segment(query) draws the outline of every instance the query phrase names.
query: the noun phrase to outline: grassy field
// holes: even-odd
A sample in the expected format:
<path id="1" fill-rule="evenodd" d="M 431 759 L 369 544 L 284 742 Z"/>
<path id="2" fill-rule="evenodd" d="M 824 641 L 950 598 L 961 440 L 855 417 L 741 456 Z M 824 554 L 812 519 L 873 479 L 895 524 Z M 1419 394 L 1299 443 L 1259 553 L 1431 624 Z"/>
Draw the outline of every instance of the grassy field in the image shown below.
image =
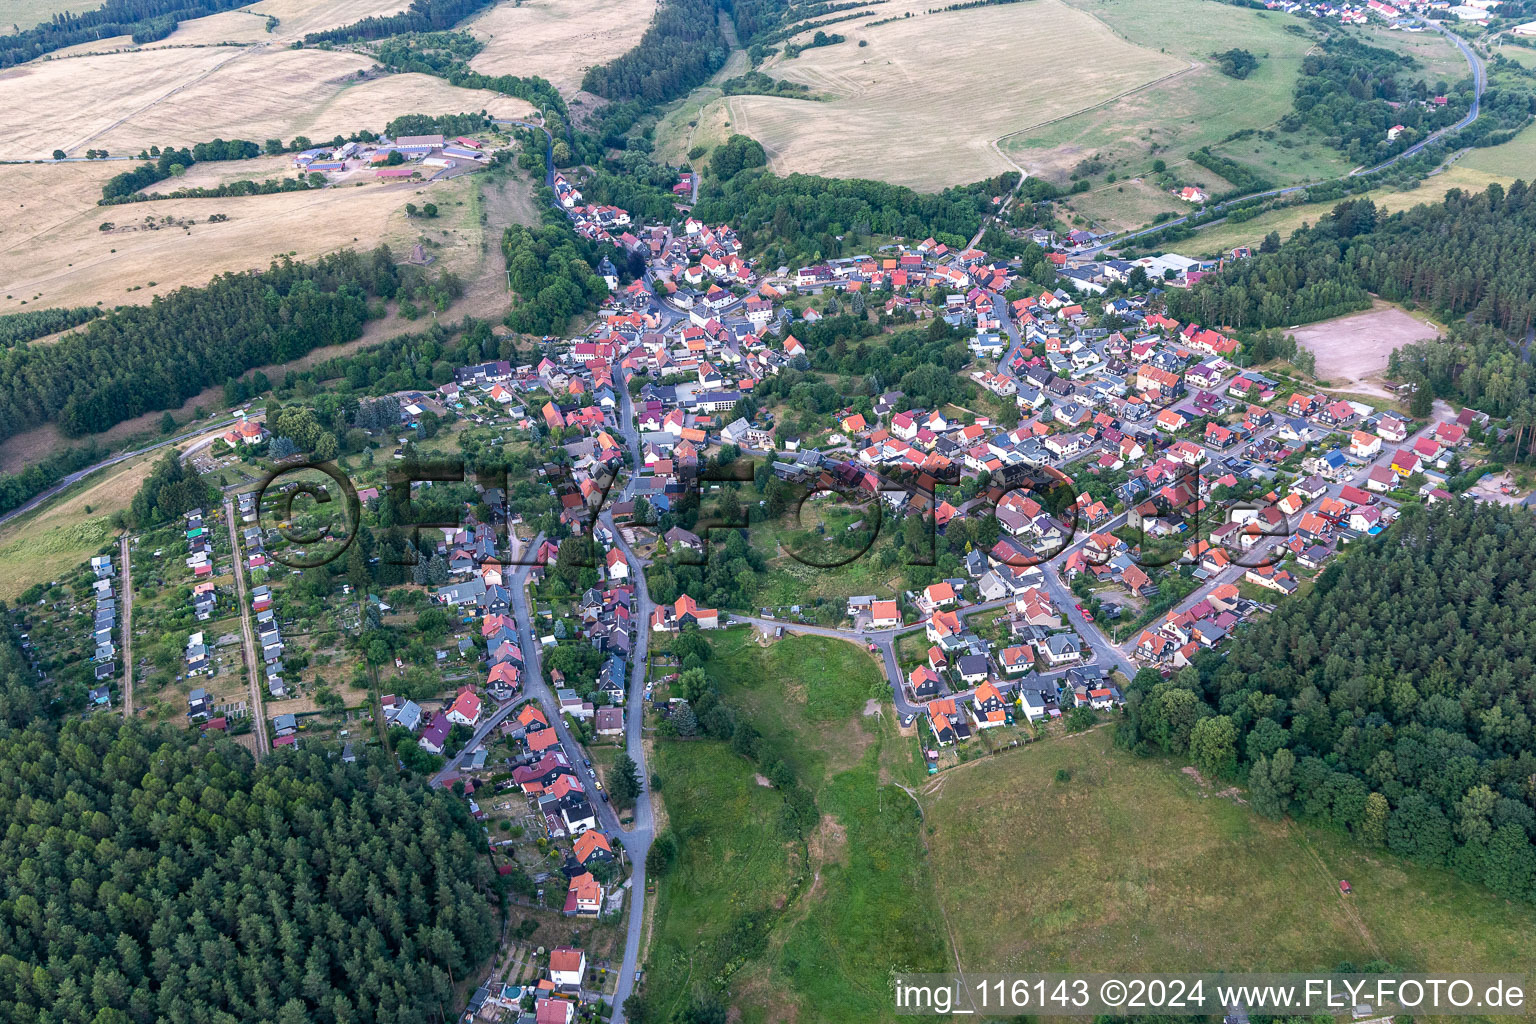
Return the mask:
<path id="1" fill-rule="evenodd" d="M 837 26 L 846 43 L 807 50 L 795 59 L 764 66 L 773 75 L 805 84 L 831 100 L 818 103 L 759 95 L 724 99 L 733 127 L 762 141 L 776 170 L 878 178 L 932 191 L 1012 169 L 992 145 L 999 136 L 1100 102 L 1182 68 L 1183 62 L 1117 37 L 1101 23 L 1057 0 L 1035 0 L 1027 3 L 923 15 L 921 3 L 894 3 L 877 9 L 883 19 L 916 8 L 914 16 L 867 29 L 858 21 Z M 1045 62 L 1045 54 L 1075 53 L 1072 71 L 1052 72 Z M 1020 54 L 1038 54 L 1039 66 L 1020 62 Z"/>
<path id="2" fill-rule="evenodd" d="M 79 483 L 49 503 L 7 522 L 0 530 L 0 600 L 11 601 L 33 584 L 57 579 L 93 555 L 115 535 L 109 523 L 112 513 L 127 508 L 142 481 L 149 475 L 155 457 L 152 453 L 117 465 Z"/>
<path id="3" fill-rule="evenodd" d="M 586 68 L 621 55 L 636 44 L 651 20 L 657 0 L 528 0 L 520 4 L 498 3 L 465 26 L 486 45 L 471 62 L 473 69 L 492 75 L 509 74 L 542 76 L 568 94 L 577 90 Z"/>
<path id="4" fill-rule="evenodd" d="M 1506 181 L 1523 179 L 1529 182 L 1536 179 L 1536 124 L 1526 128 L 1508 142 L 1495 147 L 1474 149 L 1459 159 L 1457 166 L 1470 171 L 1485 173 Z"/>
<path id="5" fill-rule="evenodd" d="M 1503 56 L 1527 67 L 1536 68 L 1536 49 L 1522 46 L 1508 44 L 1499 46 L 1497 52 Z"/>
<path id="6" fill-rule="evenodd" d="M 1265 213 L 1242 223 L 1224 222 L 1199 231 L 1195 237 L 1175 244 L 1177 251 L 1190 254 L 1221 253 L 1237 246 L 1257 244 L 1270 231 L 1277 231 L 1283 240 L 1304 223 L 1315 223 L 1331 211 L 1337 201 L 1303 204 Z M 1476 150 L 1441 173 L 1427 178 L 1416 188 L 1404 191 L 1379 190 L 1366 194 L 1381 208 L 1391 212 L 1427 202 L 1439 202 L 1451 187 L 1480 192 L 1494 181 L 1511 182 L 1515 176 L 1475 169 L 1466 162 L 1479 156 L 1494 161 L 1501 147 L 1488 150 Z M 1519 144 L 1527 133 L 1523 134 L 1505 145 Z"/>
<path id="7" fill-rule="evenodd" d="M 778 791 L 761 785 L 752 765 L 716 741 L 662 742 L 657 748 L 667 814 L 685 850 L 678 866 L 662 883 L 646 989 L 665 1019 L 697 986 L 708 990 L 713 968 L 731 951 L 743 960 L 725 988 L 734 1021 L 892 1021 L 886 980 L 891 969 L 940 970 L 950 963 L 925 862 L 917 804 L 890 781 L 915 778 L 912 743 L 898 738 L 888 716 L 865 715 L 868 696 L 880 683 L 875 663 L 855 646 L 827 638 L 789 638 L 762 649 L 744 631 L 713 638 L 717 656 L 707 665 L 729 704 L 762 733 L 769 748 L 792 763 L 798 779 L 812 791 L 822 818 L 809 837 L 786 840 L 778 826 L 784 803 Z"/>
<path id="8" fill-rule="evenodd" d="M 1170 762 L 1140 760 L 1112 748 L 1107 727 L 1074 737 L 1055 739 L 942 775 L 923 793 L 934 875 L 966 970 L 1047 970 L 1312 969 L 1383 958 L 1402 970 L 1531 970 L 1536 964 L 1529 938 L 1536 926 L 1536 908 L 1508 903 L 1445 872 L 1411 865 L 1334 833 L 1260 819 L 1240 804 L 1182 773 Z M 1355 895 L 1346 899 L 1337 891 L 1339 878 L 1350 879 Z M 1070 782 L 1057 781 L 1058 770 L 1070 772 Z"/>
<path id="9" fill-rule="evenodd" d="M 1097 155 L 1122 178 L 1147 173 L 1154 158 L 1162 158 L 1182 184 L 1210 178 L 1209 172 L 1187 161 L 1186 153 L 1207 144 L 1273 177 L 1322 176 L 1348 169 L 1319 145 L 1304 145 L 1290 151 L 1261 139 L 1247 139 L 1230 152 L 1219 146 L 1225 138 L 1242 129 L 1263 129 L 1288 112 L 1302 57 L 1312 45 L 1312 39 L 1285 31 L 1286 25 L 1303 24 L 1290 16 L 1195 0 L 1072 0 L 1073 6 L 1127 41 L 1194 70 L 1104 107 L 1009 137 L 1003 146 L 1032 172 L 1061 181 L 1082 159 Z M 1226 77 L 1209 62 L 1211 52 L 1242 46 L 1261 58 L 1260 67 L 1245 80 Z M 1080 208 L 1091 217 L 1096 214 L 1092 203 Z"/>

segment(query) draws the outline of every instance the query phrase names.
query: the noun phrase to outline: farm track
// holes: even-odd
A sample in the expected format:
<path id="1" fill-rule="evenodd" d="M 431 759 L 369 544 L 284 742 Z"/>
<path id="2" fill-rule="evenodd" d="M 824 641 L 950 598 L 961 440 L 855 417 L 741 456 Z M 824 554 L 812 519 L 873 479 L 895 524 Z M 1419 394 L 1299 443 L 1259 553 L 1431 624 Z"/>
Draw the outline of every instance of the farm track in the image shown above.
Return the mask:
<path id="1" fill-rule="evenodd" d="M 132 603 L 133 595 L 131 577 L 131 565 L 130 546 L 126 532 L 120 539 L 120 550 L 122 566 L 123 617 L 121 634 L 123 643 L 124 682 L 124 719 L 132 719 L 134 715 L 133 691 L 132 618 Z"/>
<path id="2" fill-rule="evenodd" d="M 264 41 L 243 48 L 188 80 L 176 86 L 135 110 L 102 128 L 68 146 L 62 148 L 68 154 L 88 144 L 166 100 L 201 82 L 230 63 L 267 46 Z"/>

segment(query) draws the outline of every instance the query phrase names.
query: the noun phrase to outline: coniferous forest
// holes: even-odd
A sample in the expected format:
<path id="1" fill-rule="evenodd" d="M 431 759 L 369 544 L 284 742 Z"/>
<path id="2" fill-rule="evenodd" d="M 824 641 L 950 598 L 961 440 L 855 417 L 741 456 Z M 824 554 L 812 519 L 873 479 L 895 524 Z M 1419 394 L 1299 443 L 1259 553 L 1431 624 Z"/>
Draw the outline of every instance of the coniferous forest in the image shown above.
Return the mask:
<path id="1" fill-rule="evenodd" d="M 344 251 L 308 264 L 283 261 L 262 272 L 227 274 L 200 288 L 181 288 L 144 306 L 123 307 L 89 322 L 84 328 L 49 345 L 19 344 L 0 352 L 0 439 L 52 421 L 71 438 L 97 432 L 146 412 L 175 408 L 210 385 L 220 384 L 253 368 L 296 358 L 318 348 L 354 340 L 371 314 L 369 297 L 391 298 L 400 284 L 399 271 L 387 247 L 366 254 Z"/>
<path id="2" fill-rule="evenodd" d="M 613 100 L 638 100 L 650 105 L 678 98 L 705 81 L 724 64 L 730 48 L 719 28 L 716 0 L 668 0 L 658 10 L 637 46 L 611 61 L 587 69 L 581 88 Z"/>
<path id="3" fill-rule="evenodd" d="M 17 1024 L 72 1021 L 123 1024 L 161 1020 L 223 1024 L 417 1024 L 458 1008 L 454 987 L 492 953 L 496 939 L 484 842 L 463 801 L 397 777 L 386 753 L 345 764 L 327 748 L 279 753 L 257 766 L 233 740 L 203 741 L 183 730 L 150 729 L 102 716 L 54 729 L 38 724 L 0 734 L 0 812 L 8 826 L 0 842 L 0 1019 Z"/>
<path id="4" fill-rule="evenodd" d="M 248 0 L 108 0 L 100 8 L 80 13 L 57 13 L 49 20 L 23 31 L 0 35 L 0 68 L 9 67 L 68 46 L 102 40 L 121 35 L 132 35 L 136 44 L 169 36 L 179 20 L 189 20 L 244 6 Z"/>
<path id="5" fill-rule="evenodd" d="M 1536 607 L 1536 521 L 1527 509 L 1465 503 L 1452 506 L 1405 505 L 1399 523 L 1323 571 L 1310 593 L 1280 603 L 1276 612 L 1241 631 L 1226 658 L 1207 656 L 1167 681 L 1148 669 L 1137 675 L 1122 743 L 1188 756 L 1203 770 L 1248 782 L 1252 806 L 1271 817 L 1286 812 L 1346 829 L 1358 838 L 1418 861 L 1449 867 L 1505 896 L 1536 900 Z"/>
<path id="6" fill-rule="evenodd" d="M 1536 195 L 1525 181 L 1517 181 L 1507 189 L 1496 183 L 1480 194 L 1451 189 L 1442 203 L 1424 204 L 1386 216 L 1368 198 L 1342 202 L 1317 224 L 1297 231 L 1277 252 L 1256 255 L 1185 291 L 1175 290 L 1168 295 L 1169 315 L 1188 320 L 1229 325 L 1236 328 L 1280 327 L 1323 319 L 1366 307 L 1371 292 L 1389 301 L 1418 303 L 1451 318 L 1464 315 L 1469 323 L 1490 325 L 1515 336 L 1536 325 Z"/>

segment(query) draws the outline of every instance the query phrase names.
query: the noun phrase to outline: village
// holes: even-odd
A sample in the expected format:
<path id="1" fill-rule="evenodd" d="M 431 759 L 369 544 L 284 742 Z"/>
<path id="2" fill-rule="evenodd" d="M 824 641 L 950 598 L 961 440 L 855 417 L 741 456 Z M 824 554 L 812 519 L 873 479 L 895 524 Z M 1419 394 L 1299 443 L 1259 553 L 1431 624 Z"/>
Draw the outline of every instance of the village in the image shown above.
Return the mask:
<path id="1" fill-rule="evenodd" d="M 591 943 L 531 946 L 474 992 L 465 1019 L 575 1022 L 620 1004 L 636 983 L 646 853 L 654 836 L 641 736 L 684 715 L 672 685 L 695 634 L 746 628 L 770 643 L 788 631 L 843 638 L 879 660 L 900 722 L 933 774 L 992 749 L 1117 712 L 1137 671 L 1175 672 L 1311 581 L 1353 543 L 1389 528 L 1404 501 L 1458 501 L 1487 416 L 1438 406 L 1427 420 L 1302 384 L 1288 368 L 1245 368 L 1241 342 L 1217 329 L 1165 317 L 1159 297 L 1251 254 L 1243 248 L 1213 262 L 1167 253 L 1127 261 L 1104 255 L 1102 237 L 1034 229 L 1022 239 L 1043 248 L 1055 280 L 1024 290 L 1019 262 L 926 239 L 802 267 L 760 267 L 728 224 L 638 225 L 619 207 L 585 205 L 578 182 L 551 172 L 555 200 L 580 235 L 614 248 L 599 267 L 611 297 L 578 337 L 545 338 L 535 361 L 496 360 L 457 367 L 440 388 L 390 393 L 369 405 L 361 526 L 375 526 L 391 498 L 384 468 L 483 445 L 516 455 L 526 472 L 499 484 L 410 481 L 409 496 L 453 507 L 463 525 L 423 531 L 409 585 L 380 594 L 328 589 L 288 527 L 305 523 L 283 490 L 258 488 L 258 466 L 290 458 L 263 413 L 251 407 L 196 460 L 203 470 L 236 474 L 226 502 L 122 547 L 140 566 L 94 560 L 70 609 L 89 596 L 93 706 L 133 705 L 133 664 L 116 601 L 141 589 L 141 614 L 175 625 L 180 665 L 154 688 L 179 694 L 190 727 L 233 734 L 260 756 L 278 747 L 337 742 L 344 762 L 374 738 L 462 799 L 485 828 L 492 858 L 526 906 L 585 927 Z M 742 522 L 699 514 L 745 497 L 755 474 L 807 496 L 799 512 L 858 509 L 843 530 L 863 529 L 863 514 L 924 523 L 941 545 L 957 523 L 984 522 L 995 540 L 957 555 L 952 574 L 914 586 L 801 603 L 718 606 L 701 590 L 652 601 L 646 570 L 703 563 Z M 779 374 L 816 372 L 816 324 L 846 308 L 872 312 L 893 330 L 936 331 L 966 353 L 960 380 L 974 401 L 922 404 L 895 387 L 804 417 L 765 395 Z M 383 623 L 417 623 L 414 650 L 374 668 L 346 652 L 343 637 Z M 399 139 L 386 148 L 407 160 L 462 159 L 442 138 Z M 377 153 L 309 153 L 309 170 L 351 174 L 347 160 L 400 172 Z M 58 632 L 30 613 L 24 645 Z M 132 588 L 127 576 L 150 565 L 156 589 Z M 722 466 L 760 463 L 763 473 L 721 478 Z"/>

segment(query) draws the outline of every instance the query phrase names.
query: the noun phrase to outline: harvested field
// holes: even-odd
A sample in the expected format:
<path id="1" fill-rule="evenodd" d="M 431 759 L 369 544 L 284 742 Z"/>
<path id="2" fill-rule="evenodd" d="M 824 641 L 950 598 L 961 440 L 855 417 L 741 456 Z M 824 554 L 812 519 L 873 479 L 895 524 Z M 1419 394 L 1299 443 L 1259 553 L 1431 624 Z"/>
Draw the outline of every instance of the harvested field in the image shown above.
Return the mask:
<path id="1" fill-rule="evenodd" d="M 378 131 L 397 114 L 421 112 L 435 113 L 485 109 L 498 116 L 518 116 L 533 109 L 526 101 L 483 90 L 460 89 L 425 74 L 403 74 L 358 82 L 356 73 L 373 66 L 371 60 L 355 54 L 312 50 L 254 51 L 101 135 L 95 142 L 112 150 L 136 150 L 151 143 L 182 145 L 217 137 L 262 140 L 271 136 L 286 140 L 301 133 L 319 139 L 367 128 Z"/>
<path id="2" fill-rule="evenodd" d="M 183 285 L 200 285 L 221 272 L 260 268 L 284 252 L 304 261 L 346 247 L 370 248 L 384 240 L 404 252 L 423 230 L 446 245 L 434 253 L 442 264 L 460 248 L 478 260 L 480 232 L 478 224 L 451 224 L 447 216 L 431 222 L 406 220 L 403 205 L 430 199 L 451 216 L 450 205 L 465 199 L 467 178 L 428 184 L 368 183 L 360 186 L 236 198 L 170 200 L 106 207 L 94 206 L 95 195 L 76 196 L 74 208 L 27 218 L 31 232 L 0 232 L 0 275 L 11 298 L 0 300 L 0 311 L 9 312 L 28 306 L 142 303 Z M 45 173 L 62 167 L 0 168 L 0 183 L 23 173 Z M 207 223 L 212 214 L 223 214 L 228 221 Z"/>
<path id="3" fill-rule="evenodd" d="M 1293 332 L 1298 344 L 1316 354 L 1316 374 L 1335 388 L 1364 394 L 1391 395 L 1372 380 L 1385 369 L 1391 351 L 1413 342 L 1439 336 L 1439 329 L 1395 306 L 1378 301 L 1371 310 L 1302 327 Z"/>
<path id="4" fill-rule="evenodd" d="M 347 25 L 370 16 L 386 16 L 405 10 L 409 5 L 407 0 L 261 0 L 243 9 L 261 17 L 272 16 L 279 19 L 279 26 L 274 34 L 282 39 L 299 38 L 305 34 Z"/>
<path id="5" fill-rule="evenodd" d="M 76 14 L 100 7 L 100 0 L 0 0 L 0 25 L 6 26 L 8 32 L 13 25 L 24 30 L 51 19 L 55 14 Z"/>
<path id="6" fill-rule="evenodd" d="M 73 149 L 117 121 L 130 116 L 176 89 L 199 79 L 221 63 L 238 57 L 240 52 L 217 48 L 201 48 L 118 54 L 63 60 L 36 61 L 0 72 L 0 103 L 10 114 L 0 126 L 0 159 L 48 158 L 54 148 Z"/>
<path id="7" fill-rule="evenodd" d="M 0 99 L 14 114 L 0 129 L 0 159 L 47 158 L 56 147 L 71 153 L 88 148 L 104 148 L 116 154 L 136 152 L 150 145 L 184 145 L 215 138 L 288 139 L 301 133 L 323 138 L 367 128 L 377 130 L 399 113 L 481 110 L 514 117 L 532 110 L 527 102 L 484 90 L 460 89 L 430 75 L 408 74 L 358 81 L 359 74 L 375 66 L 370 58 L 349 52 L 278 48 L 265 42 L 252 48 L 206 47 L 148 49 L 31 63 L 0 73 Z"/>
<path id="8" fill-rule="evenodd" d="M 774 76 L 806 84 L 830 100 L 818 102 L 759 96 L 727 97 L 733 129 L 761 140 L 775 170 L 877 178 L 927 190 L 975 180 L 1013 168 L 992 144 L 1001 136 L 1094 105 L 1180 70 L 1187 62 L 1141 47 L 1115 35 L 1102 23 L 1056 0 L 912 16 L 867 29 L 856 21 L 837 26 L 848 42 L 807 50 L 795 59 L 767 65 Z M 1047 55 L 1070 52 L 1082 55 L 1071 74 L 1051 72 Z M 882 18 L 900 14 L 902 4 L 878 7 Z"/>
<path id="9" fill-rule="evenodd" d="M 472 69 L 493 75 L 508 74 L 543 76 L 568 95 L 578 89 L 585 69 L 623 54 L 637 43 L 649 23 L 656 7 L 656 0 L 529 0 L 521 4 L 498 3 L 468 24 L 469 31 L 486 42 L 485 48 L 471 62 Z"/>

